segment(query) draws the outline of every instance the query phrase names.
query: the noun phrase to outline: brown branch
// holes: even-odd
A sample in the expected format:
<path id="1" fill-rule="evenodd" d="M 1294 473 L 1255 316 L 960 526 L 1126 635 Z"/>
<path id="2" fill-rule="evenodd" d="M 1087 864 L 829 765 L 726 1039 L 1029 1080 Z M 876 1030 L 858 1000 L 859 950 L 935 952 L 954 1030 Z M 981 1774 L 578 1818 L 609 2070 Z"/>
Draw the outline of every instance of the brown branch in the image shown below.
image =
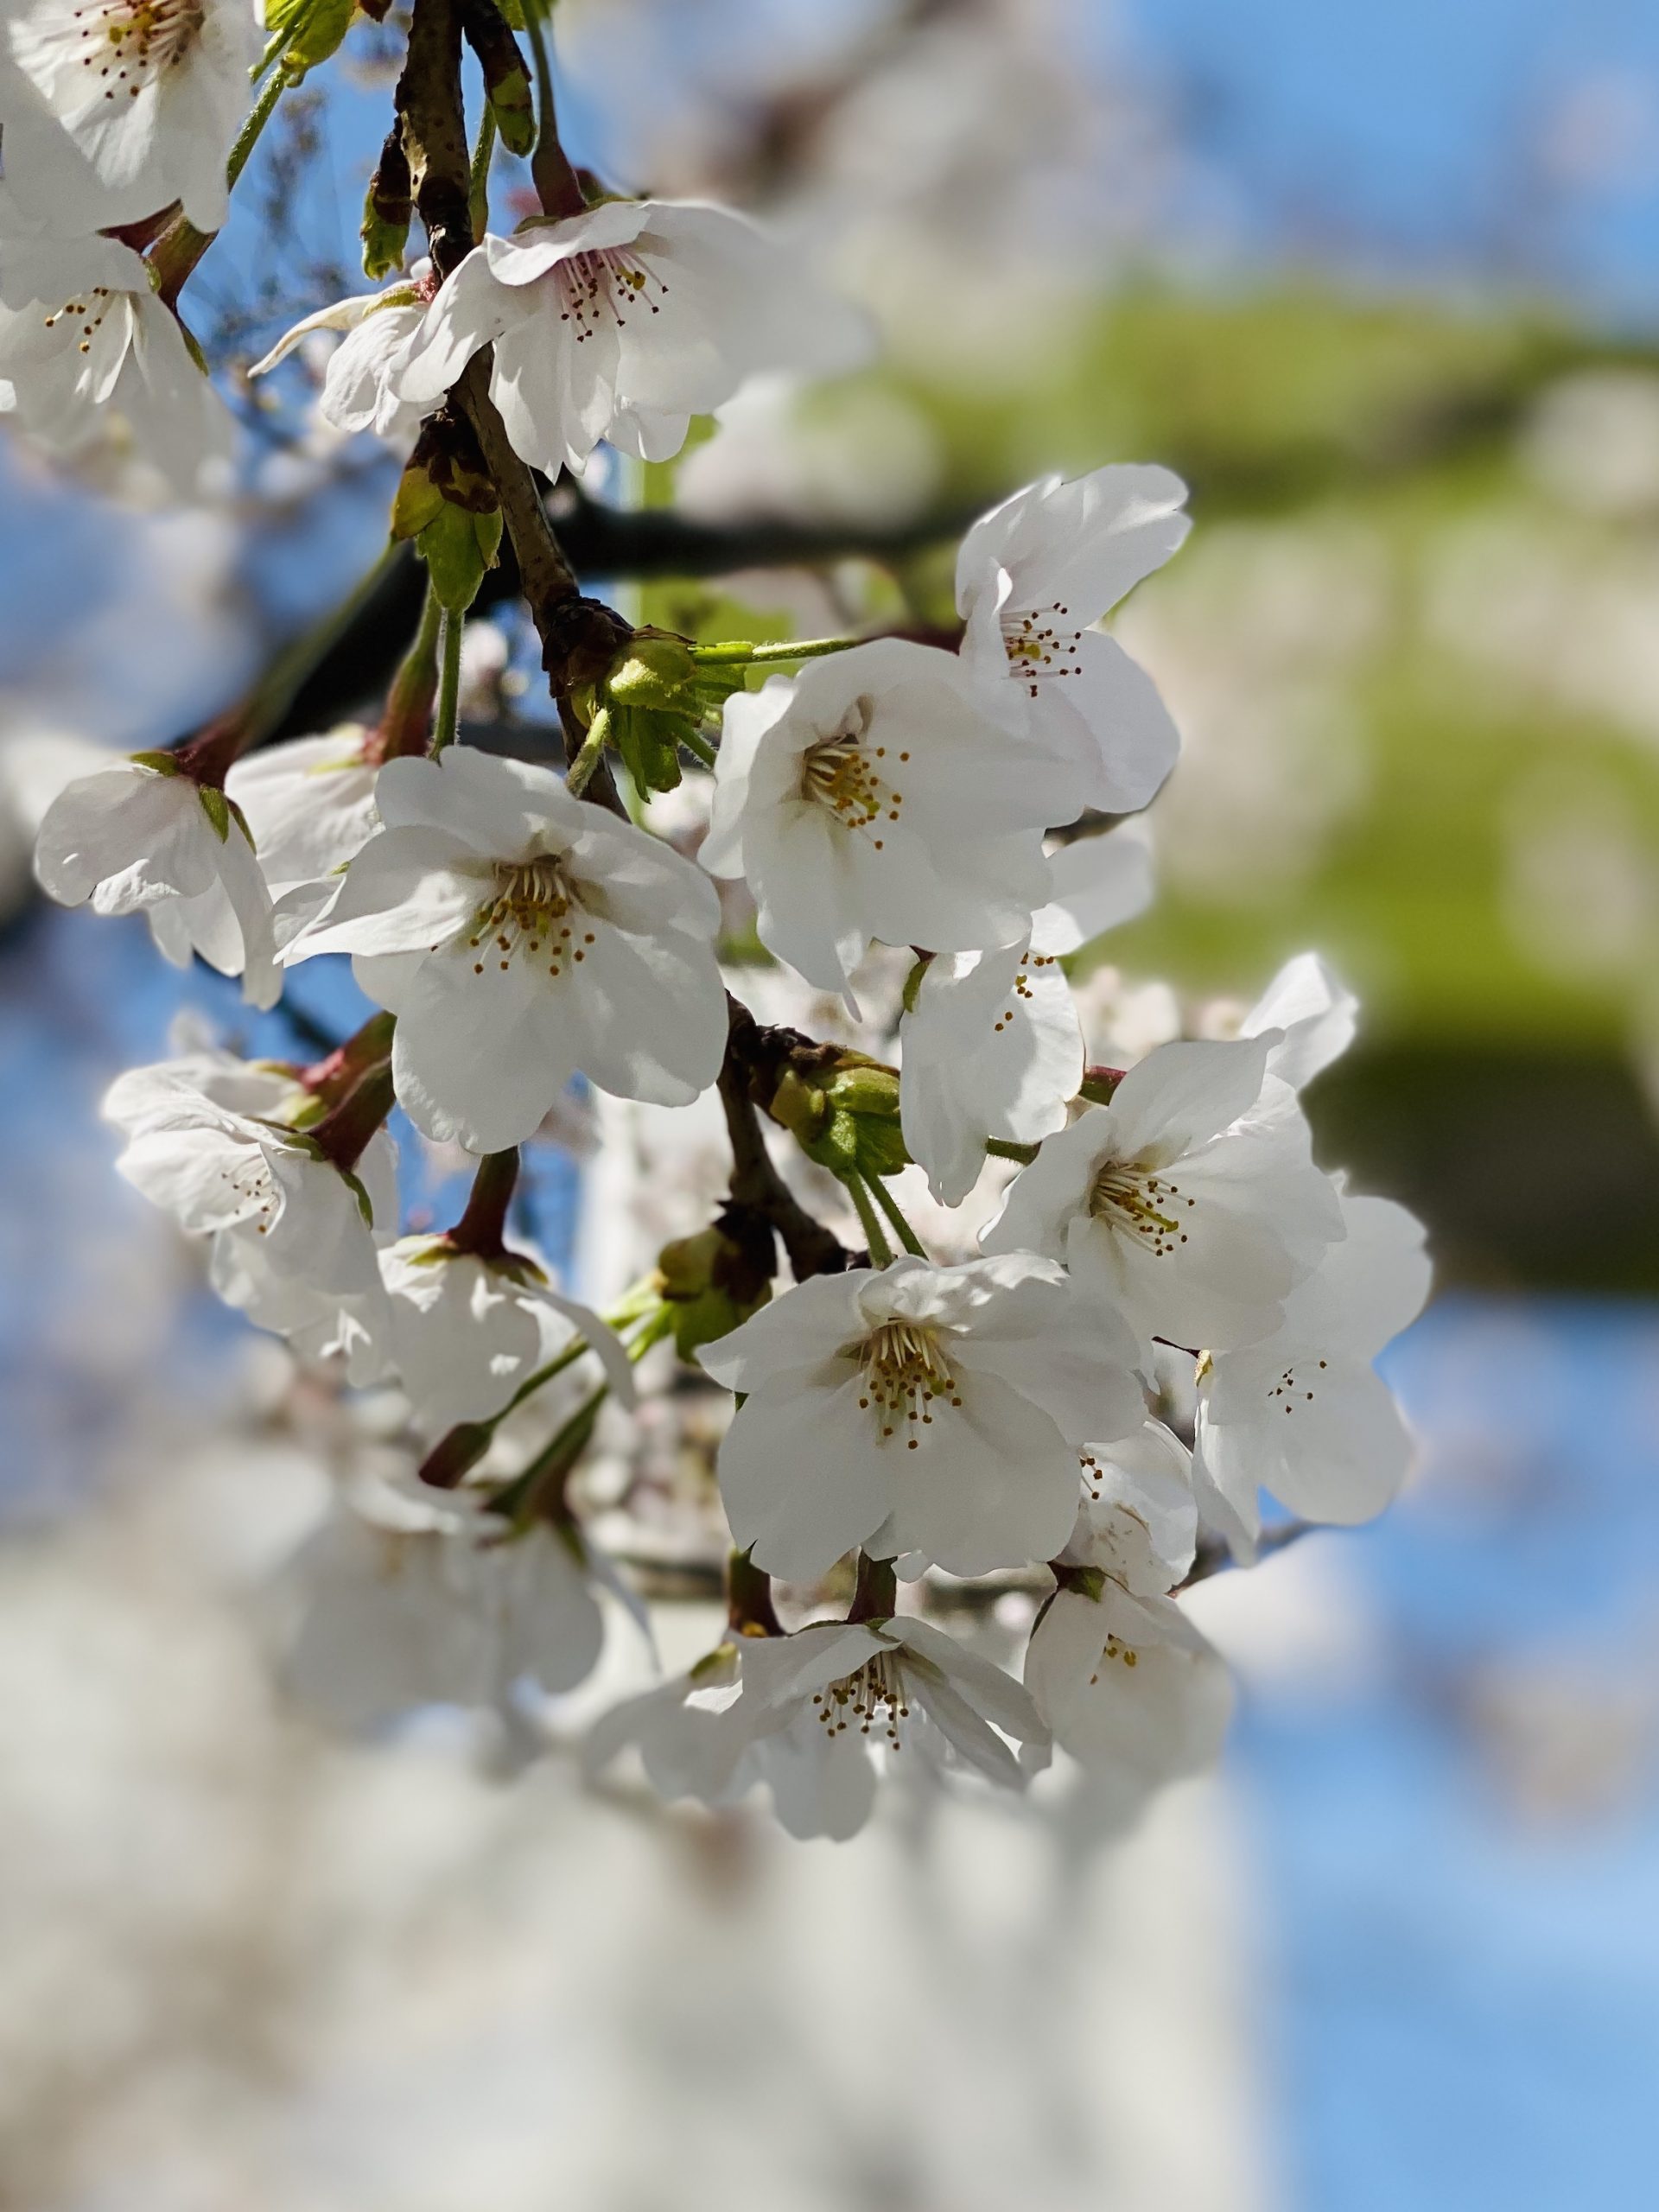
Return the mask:
<path id="1" fill-rule="evenodd" d="M 752 1051 L 764 1035 L 747 1008 L 728 994 L 729 1027 L 727 1049 L 718 1082 L 734 1156 L 729 1188 L 734 1202 L 765 1219 L 780 1239 L 797 1282 L 814 1274 L 844 1271 L 852 1256 L 834 1234 L 812 1217 L 789 1190 L 766 1148 L 758 1109 L 749 1088 Z"/>
<path id="2" fill-rule="evenodd" d="M 543 665 L 566 726 L 567 758 L 574 758 L 572 732 L 562 710 L 574 685 L 594 680 L 632 632 L 621 618 L 599 602 L 584 597 L 549 519 L 532 473 L 514 450 L 489 391 L 493 353 L 486 347 L 470 359 L 453 394 L 472 426 L 511 540 L 523 592 L 543 645 Z M 435 270 L 446 281 L 472 251 L 470 158 L 466 137 L 461 75 L 462 13 L 459 0 L 414 0 L 406 63 L 395 95 L 413 182 L 414 205 L 426 230 Z M 608 770 L 602 762 L 586 786 L 588 798 L 626 817 Z"/>

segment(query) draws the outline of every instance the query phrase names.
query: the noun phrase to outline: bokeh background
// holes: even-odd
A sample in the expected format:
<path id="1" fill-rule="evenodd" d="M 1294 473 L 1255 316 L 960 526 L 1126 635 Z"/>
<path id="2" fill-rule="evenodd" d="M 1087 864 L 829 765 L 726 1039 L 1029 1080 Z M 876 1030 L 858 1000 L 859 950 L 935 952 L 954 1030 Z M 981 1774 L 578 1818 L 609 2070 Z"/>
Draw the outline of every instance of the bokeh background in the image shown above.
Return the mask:
<path id="1" fill-rule="evenodd" d="M 318 432 L 296 388 L 262 401 L 238 372 L 292 315 L 359 286 L 351 245 L 397 41 L 364 24 L 259 153 L 232 255 L 210 257 L 185 303 L 245 410 L 248 459 L 236 497 L 213 511 L 162 512 L 0 447 L 0 2202 L 24 2212 L 691 2211 L 760 2194 L 780 2212 L 987 2212 L 1020 2199 L 1091 2212 L 1546 2212 L 1646 2198 L 1659 2023 L 1659 15 L 1637 0 L 1407 0 L 1375 10 L 1288 0 L 559 0 L 569 140 L 617 186 L 733 197 L 789 226 L 878 317 L 882 365 L 823 391 L 754 394 L 678 470 L 679 503 L 703 521 L 817 532 L 813 563 L 652 588 L 648 610 L 690 628 L 737 604 L 786 631 L 884 603 L 929 605 L 950 572 L 929 531 L 1045 468 L 1157 458 L 1192 483 L 1194 538 L 1117 625 L 1165 688 L 1187 749 L 1156 809 L 1161 900 L 1107 947 L 1126 1020 L 1259 989 L 1285 955 L 1317 945 L 1364 997 L 1364 1041 L 1310 1099 L 1324 1154 L 1430 1221 L 1442 1288 L 1388 1366 L 1424 1442 L 1409 1497 L 1374 1530 L 1314 1538 L 1192 1601 L 1241 1673 L 1244 1707 L 1223 1775 L 1173 1795 L 1111 1851 L 1084 1813 L 1039 1821 L 976 1798 L 944 1814 L 899 1794 L 856 1845 L 786 1847 L 754 1818 L 659 1818 L 626 1789 L 584 1796 L 569 1760 L 491 1771 L 453 1715 L 372 1747 L 331 1743 L 272 1696 L 264 1638 L 272 1567 L 318 1509 L 335 1411 L 203 1297 L 194 1258 L 114 1179 L 95 1101 L 118 1067 L 160 1053 L 180 1013 L 280 1050 L 211 978 L 162 970 L 139 927 L 42 911 L 28 884 L 29 821 L 76 748 L 163 741 L 225 704 L 374 556 L 394 463 Z M 474 710 L 535 718 L 534 657 L 507 617 L 475 654 Z M 532 1177 L 537 1225 L 556 1248 L 576 1234 L 583 1170 L 549 1147 Z M 338 1023 L 349 985 L 306 969 L 299 1020 Z"/>

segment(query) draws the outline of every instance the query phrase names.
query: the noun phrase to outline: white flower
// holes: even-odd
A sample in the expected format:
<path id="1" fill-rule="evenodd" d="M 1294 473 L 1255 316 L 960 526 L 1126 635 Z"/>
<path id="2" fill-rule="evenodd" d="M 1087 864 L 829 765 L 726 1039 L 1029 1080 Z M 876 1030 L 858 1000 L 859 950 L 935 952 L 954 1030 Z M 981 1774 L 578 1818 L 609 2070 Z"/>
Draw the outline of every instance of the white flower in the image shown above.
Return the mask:
<path id="1" fill-rule="evenodd" d="M 1312 1163 L 1307 1124 L 1294 1103 L 1268 1120 L 1252 1120 L 1275 1032 L 1249 1040 L 1174 1043 L 1158 1047 L 1122 1078 L 1109 1106 L 1092 1109 L 1042 1144 L 1037 1160 L 1014 1181 L 1004 1211 L 982 1240 L 988 1251 L 1035 1249 L 1065 1260 L 1080 1283 L 1120 1309 L 1143 1340 L 1157 1338 L 1192 1349 L 1230 1347 L 1265 1338 L 1278 1326 L 1284 1300 L 1344 1232 L 1340 1207 L 1330 1182 Z"/>
<path id="2" fill-rule="evenodd" d="M 334 880 L 379 825 L 373 797 L 379 764 L 364 756 L 373 734 L 359 724 L 346 722 L 326 735 L 302 738 L 259 749 L 235 762 L 226 775 L 226 792 L 240 808 L 254 842 L 262 872 L 274 900 L 310 887 L 326 886 L 330 894 L 338 886 Z"/>
<path id="3" fill-rule="evenodd" d="M 1056 1742 L 1087 1768 L 1116 1780 L 1137 1796 L 1162 1783 L 1206 1768 L 1218 1754 L 1233 1706 L 1232 1685 L 1223 1661 L 1173 1599 L 1163 1595 L 1140 1596 L 1109 1574 L 1101 1576 L 1097 1598 L 1074 1582 L 1057 1590 L 1032 1634 L 1025 1667 L 1025 1684 Z"/>
<path id="4" fill-rule="evenodd" d="M 1061 1584 L 1033 1630 L 1025 1670 L 1027 1688 L 1060 1746 L 1136 1799 L 1158 1784 L 1210 1764 L 1219 1748 L 1232 1707 L 1232 1687 L 1223 1662 L 1167 1594 L 1192 1565 L 1198 1521 L 1188 1453 L 1169 1429 L 1150 1420 L 1136 1435 L 1084 1454 L 1085 1495 L 1072 1537 L 1061 1557 Z"/>
<path id="5" fill-rule="evenodd" d="M 1332 1248 L 1318 1271 L 1288 1294 L 1281 1327 L 1266 1341 L 1201 1361 L 1194 1467 L 1205 1515 L 1222 1529 L 1237 1557 L 1251 1558 L 1261 1528 L 1257 1491 L 1265 1490 L 1306 1520 L 1348 1524 L 1372 1518 L 1393 1499 L 1408 1471 L 1412 1444 L 1395 1400 L 1370 1363 L 1385 1344 L 1414 1319 L 1427 1296 L 1432 1274 L 1421 1224 L 1402 1207 L 1381 1198 L 1344 1196 L 1341 1202 L 1347 1235 Z"/>
<path id="6" fill-rule="evenodd" d="M 202 492 L 226 462 L 235 435 L 231 416 L 190 353 L 176 318 L 154 292 L 143 262 L 117 240 L 95 236 L 66 242 L 7 237 L 0 238 L 0 414 L 10 414 L 22 431 L 49 453 L 71 457 L 117 424 L 124 423 L 138 448 L 181 497 Z"/>
<path id="7" fill-rule="evenodd" d="M 1195 1556 L 1198 1520 L 1190 1452 L 1165 1424 L 1148 1419 L 1139 1431 L 1109 1444 L 1086 1446 L 1080 1456 L 1084 1489 L 1075 1529 L 1060 1558 L 1069 1563 L 1104 1571 L 1140 1597 L 1164 1595 L 1187 1574 Z"/>
<path id="8" fill-rule="evenodd" d="M 874 1800 L 878 1770 L 871 1754 L 919 1756 L 930 1772 L 963 1768 L 1010 1789 L 1022 1789 L 1026 1774 L 1004 1738 L 1026 1745 L 1037 1764 L 1047 1749 L 1048 1732 L 1027 1694 L 1007 1675 L 935 1626 L 911 1617 L 879 1621 L 821 1624 L 782 1638 L 741 1639 L 737 1647 L 742 1692 L 721 1724 L 746 1745 L 757 1777 L 769 1785 L 779 1821 L 793 1836 L 847 1839 L 864 1825 Z"/>
<path id="9" fill-rule="evenodd" d="M 873 940 L 943 952 L 982 949 L 1019 940 L 1051 893 L 1040 832 L 1072 810 L 1069 769 L 1038 749 L 1020 755 L 986 714 L 954 657 L 904 640 L 886 638 L 811 664 L 794 682 L 775 677 L 758 694 L 736 693 L 725 706 L 712 821 L 699 858 L 712 874 L 745 877 L 757 902 L 761 941 L 820 988 L 841 991 Z"/>
<path id="10" fill-rule="evenodd" d="M 48 810 L 36 840 L 35 870 L 42 888 L 69 906 L 90 900 L 95 912 L 110 916 L 143 912 L 162 954 L 175 964 L 186 967 L 195 952 L 222 974 L 242 976 L 244 997 L 255 1007 L 270 1007 L 281 995 L 281 976 L 276 965 L 271 901 L 245 828 L 220 793 L 207 791 L 159 755 L 130 760 L 69 784 Z"/>
<path id="11" fill-rule="evenodd" d="M 1188 534 L 1185 485 L 1163 467 L 1114 465 L 1069 483 L 1053 476 L 1016 494 L 975 524 L 963 542 L 957 569 L 957 606 L 967 626 L 961 651 L 1013 730 L 1064 749 L 1077 767 L 1077 806 L 1131 812 L 1148 803 L 1174 764 L 1179 739 L 1149 677 L 1109 638 L 1092 627 L 1132 587 L 1172 556 Z"/>
<path id="12" fill-rule="evenodd" d="M 727 1029 L 724 995 L 712 946 L 719 919 L 717 894 L 696 868 L 648 835 L 569 795 L 551 771 L 454 745 L 437 760 L 397 758 L 380 771 L 375 798 L 384 827 L 353 861 L 331 912 L 286 949 L 289 962 L 333 950 L 353 951 L 361 988 L 398 1016 L 391 1063 L 397 1096 L 423 1134 L 490 1154 L 527 1139 L 577 1071 L 614 1095 L 683 1105 L 715 1079 Z"/>
<path id="13" fill-rule="evenodd" d="M 104 1098 L 102 1114 L 129 1137 L 117 1170 L 150 1201 L 173 1214 L 185 1231 L 200 1236 L 241 1229 L 258 1236 L 274 1265 L 325 1287 L 353 1287 L 378 1277 L 370 1225 L 387 1234 L 396 1223 L 395 1147 L 382 1130 L 371 1139 L 356 1169 L 343 1173 L 301 1129 L 226 1104 L 196 1085 L 203 1071 L 200 1058 L 132 1069 L 118 1077 Z M 261 1089 L 282 1085 L 289 1103 L 296 1094 L 291 1079 L 253 1067 L 239 1086 L 257 1098 Z"/>
<path id="14" fill-rule="evenodd" d="M 1074 1296 L 1062 1269 L 1024 1253 L 940 1268 L 906 1255 L 881 1268 L 810 1279 L 697 1354 L 709 1373 L 746 1397 L 720 1450 L 720 1486 L 735 1542 L 753 1548 L 757 1566 L 791 1580 L 813 1580 L 857 1544 L 884 1558 L 915 1551 L 953 1573 L 965 1575 L 1052 1556 L 1071 1534 L 1077 1503 L 1077 1442 L 1087 1437 L 1126 1433 L 1140 1426 L 1145 1411 L 1128 1334 Z"/>
<path id="15" fill-rule="evenodd" d="M 315 332 L 342 331 L 346 334 L 327 362 L 318 406 L 323 420 L 344 433 L 372 432 L 399 445 L 412 440 L 432 404 L 416 404 L 403 399 L 394 383 L 391 372 L 405 345 L 421 327 L 432 293 L 424 273 L 430 264 L 418 264 L 410 276 L 378 293 L 348 297 L 315 312 L 293 326 L 248 372 L 252 376 L 266 375 Z"/>
<path id="16" fill-rule="evenodd" d="M 1316 954 L 1306 951 L 1287 963 L 1240 1025 L 1239 1035 L 1253 1038 L 1272 1029 L 1281 1033 L 1268 1052 L 1267 1076 L 1297 1093 L 1346 1050 L 1357 1032 L 1358 1001 Z"/>
<path id="17" fill-rule="evenodd" d="M 209 1276 L 220 1296 L 313 1357 L 339 1351 L 352 1357 L 351 1379 L 360 1383 L 378 1378 L 386 1333 L 375 1245 L 396 1232 L 397 1209 L 395 1145 L 384 1130 L 375 1132 L 350 1173 L 341 1173 L 288 1117 L 305 1098 L 289 1071 L 200 1054 L 127 1071 L 109 1089 L 101 1110 L 129 1139 L 116 1166 L 124 1177 L 190 1233 L 213 1237 Z"/>
<path id="18" fill-rule="evenodd" d="M 590 1582 L 610 1582 L 611 1570 L 573 1525 L 537 1523 L 517 1536 L 474 1491 L 416 1493 L 393 1484 L 359 1482 L 290 1560 L 280 1577 L 295 1616 L 282 1669 L 285 1688 L 319 1715 L 341 1729 L 371 1730 L 424 1705 L 441 1703 L 506 1712 L 514 1686 L 523 1681 L 553 1694 L 571 1689 L 591 1672 L 603 1642 L 603 1619 Z"/>
<path id="19" fill-rule="evenodd" d="M 900 1023 L 902 1128 L 907 1149 L 926 1173 L 934 1195 L 944 1205 L 960 1205 L 984 1168 L 986 1140 L 1032 1144 L 1065 1126 L 1067 1103 L 1077 1092 L 1084 1068 L 1084 1039 L 1077 1007 L 1059 958 L 1140 912 L 1152 897 L 1149 849 L 1139 825 L 1129 823 L 1102 837 L 1084 839 L 1062 849 L 1051 861 L 1054 897 L 1034 918 L 1028 937 L 1001 950 L 938 955 L 925 969 Z"/>
<path id="20" fill-rule="evenodd" d="M 731 213 L 702 205 L 615 200 L 562 219 L 531 219 L 508 238 L 487 235 L 442 286 L 392 370 L 392 384 L 403 399 L 428 410 L 442 399 L 481 347 L 493 346 L 490 391 L 520 458 L 555 477 L 565 465 L 579 469 L 601 439 L 649 460 L 667 460 L 681 448 L 690 416 L 712 411 L 750 374 L 765 369 L 845 364 L 849 315 L 804 283 L 791 257 Z"/>
<path id="21" fill-rule="evenodd" d="M 928 1773 L 965 1768 L 1012 1789 L 1024 1787 L 1025 1775 L 1004 1738 L 1027 1745 L 1040 1757 L 1048 1735 L 1027 1694 L 1004 1673 L 925 1622 L 897 1618 L 860 1624 L 825 1622 L 783 1637 L 740 1637 L 720 1646 L 685 1675 L 612 1709 L 594 1726 L 586 1753 L 588 1770 L 596 1771 L 630 1743 L 639 1751 L 649 1781 L 665 1799 L 691 1796 L 713 1808 L 736 1803 L 758 1784 L 769 1788 L 778 1820 L 792 1836 L 846 1840 L 863 1827 L 874 1802 L 880 1770 L 875 1754 L 920 1756 Z"/>
<path id="22" fill-rule="evenodd" d="M 14 0 L 0 35 L 0 125 L 4 136 L 7 184 L 29 218 L 69 234 L 109 228 L 157 213 L 176 199 L 193 226 L 209 232 L 222 226 L 228 207 L 226 159 L 250 105 L 250 72 L 261 55 L 264 10 L 255 0 Z"/>
<path id="23" fill-rule="evenodd" d="M 523 1382 L 582 1337 L 601 1363 L 617 1397 L 630 1406 L 634 1401 L 633 1371 L 620 1341 L 594 1312 L 553 1290 L 537 1261 L 518 1251 L 489 1259 L 457 1249 L 442 1237 L 417 1235 L 381 1249 L 378 1266 L 389 1300 L 389 1350 L 420 1431 L 435 1436 L 462 1422 L 487 1420 L 503 1409 Z"/>

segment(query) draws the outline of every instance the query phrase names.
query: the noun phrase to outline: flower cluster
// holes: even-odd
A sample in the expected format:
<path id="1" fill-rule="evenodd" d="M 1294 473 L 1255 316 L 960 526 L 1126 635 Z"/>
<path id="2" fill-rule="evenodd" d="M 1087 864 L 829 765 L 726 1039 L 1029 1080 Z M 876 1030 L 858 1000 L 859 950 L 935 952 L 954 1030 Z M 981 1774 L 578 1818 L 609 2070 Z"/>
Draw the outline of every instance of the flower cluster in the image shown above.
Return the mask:
<path id="1" fill-rule="evenodd" d="M 679 1567 L 722 1588 L 728 1626 L 697 1664 L 604 1713 L 587 1742 L 594 1770 L 631 1749 L 664 1795 L 724 1805 L 760 1785 L 796 1834 L 851 1834 L 892 1767 L 1024 1789 L 1058 1748 L 1129 1803 L 1214 1756 L 1230 1705 L 1227 1672 L 1179 1603 L 1193 1577 L 1264 1548 L 1263 1493 L 1301 1522 L 1354 1522 L 1386 1505 L 1408 1471 L 1409 1440 L 1372 1361 L 1427 1295 L 1421 1228 L 1319 1166 L 1300 1094 L 1352 1035 L 1354 1003 L 1312 955 L 1294 962 L 1230 1033 L 1185 1037 L 1109 1065 L 1090 1056 L 1085 949 L 1148 903 L 1152 846 L 1138 820 L 1177 761 L 1178 737 L 1150 680 L 1100 625 L 1185 537 L 1185 486 L 1164 468 L 1116 465 L 1023 489 L 972 525 L 956 564 L 956 625 L 762 646 L 637 626 L 577 590 L 531 472 L 582 471 L 601 447 L 659 461 L 755 372 L 844 366 L 862 335 L 786 249 L 721 208 L 589 196 L 557 149 L 539 10 L 524 10 L 544 89 L 537 130 L 511 31 L 468 16 L 495 127 L 531 146 L 543 213 L 474 245 L 458 214 L 477 180 L 443 172 L 461 81 L 423 30 L 445 0 L 417 0 L 394 131 L 370 194 L 366 265 L 389 286 L 297 323 L 260 369 L 318 330 L 342 330 L 320 403 L 334 426 L 413 445 L 391 519 L 428 568 L 428 611 L 378 719 L 270 745 L 260 710 L 70 784 L 41 825 L 36 872 L 54 899 L 144 917 L 169 960 L 204 959 L 266 1011 L 302 963 L 344 954 L 375 1014 L 309 1065 L 200 1049 L 121 1077 L 106 1099 L 126 1179 L 200 1240 L 219 1296 L 394 1419 L 287 1573 L 287 1676 L 299 1695 L 356 1727 L 437 1700 L 486 1710 L 537 1744 L 601 1657 L 607 1608 L 650 1586 L 637 1462 L 657 1404 L 734 1399 L 703 1485 L 684 1475 Z M 166 255 L 220 221 L 259 25 L 249 2 L 33 0 L 10 17 L 0 71 L 12 245 L 0 255 L 0 397 L 42 438 L 73 444 L 118 409 L 159 449 L 201 459 L 210 394 L 172 310 Z M 601 1313 L 564 1294 L 516 1220 L 521 1149 L 558 1141 L 573 1096 L 724 1117 L 728 1185 Z M 479 749 L 458 728 L 459 627 L 505 521 L 560 716 L 562 768 Z M 474 1175 L 454 1223 L 404 1228 L 392 1114 Z M 412 172 L 432 258 L 405 273 L 397 208 Z M 137 222 L 153 257 L 106 234 Z"/>

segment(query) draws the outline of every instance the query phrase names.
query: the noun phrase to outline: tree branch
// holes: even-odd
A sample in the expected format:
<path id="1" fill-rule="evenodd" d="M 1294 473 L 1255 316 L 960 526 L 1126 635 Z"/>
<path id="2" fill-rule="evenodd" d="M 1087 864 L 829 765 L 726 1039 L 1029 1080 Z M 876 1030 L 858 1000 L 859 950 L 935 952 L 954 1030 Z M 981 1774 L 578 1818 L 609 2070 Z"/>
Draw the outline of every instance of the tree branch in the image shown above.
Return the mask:
<path id="1" fill-rule="evenodd" d="M 766 1220 L 779 1236 L 798 1282 L 813 1274 L 843 1271 L 853 1256 L 836 1236 L 803 1207 L 784 1181 L 766 1146 L 758 1109 L 749 1090 L 752 1049 L 763 1034 L 748 1009 L 728 994 L 729 1038 L 718 1082 L 733 1152 L 732 1199 Z"/>

